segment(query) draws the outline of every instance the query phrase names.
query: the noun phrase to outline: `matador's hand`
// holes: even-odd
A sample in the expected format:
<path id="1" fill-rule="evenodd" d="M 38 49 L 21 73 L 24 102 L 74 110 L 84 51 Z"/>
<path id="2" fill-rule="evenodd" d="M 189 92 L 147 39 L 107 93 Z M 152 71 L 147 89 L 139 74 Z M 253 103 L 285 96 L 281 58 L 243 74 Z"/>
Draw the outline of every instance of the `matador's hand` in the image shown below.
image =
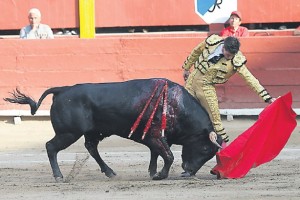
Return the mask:
<path id="1" fill-rule="evenodd" d="M 184 70 L 183 73 L 183 77 L 185 81 L 187 80 L 190 74 L 190 71 L 188 70 Z"/>
<path id="2" fill-rule="evenodd" d="M 277 98 L 272 98 L 267 102 L 270 104 L 274 102 Z"/>

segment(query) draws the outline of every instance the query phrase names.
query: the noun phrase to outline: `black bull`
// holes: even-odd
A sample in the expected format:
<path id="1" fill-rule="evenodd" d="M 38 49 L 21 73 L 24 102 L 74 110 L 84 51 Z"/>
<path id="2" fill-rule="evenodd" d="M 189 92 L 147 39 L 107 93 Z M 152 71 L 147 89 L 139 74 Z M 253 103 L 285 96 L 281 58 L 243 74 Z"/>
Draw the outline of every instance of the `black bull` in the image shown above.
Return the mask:
<path id="1" fill-rule="evenodd" d="M 46 143 L 46 147 L 48 156 L 54 176 L 57 181 L 62 180 L 63 176 L 59 168 L 57 161 L 57 153 L 62 150 L 68 147 L 75 142 L 84 134 L 85 140 L 85 146 L 89 153 L 96 161 L 106 176 L 111 177 L 117 175 L 101 158 L 97 148 L 100 141 L 114 134 L 127 139 L 133 125 L 141 115 L 140 122 L 136 128 L 130 139 L 145 145 L 150 149 L 151 155 L 149 170 L 150 176 L 155 180 L 167 178 L 174 158 L 170 148 L 172 144 L 182 145 L 182 167 L 186 176 L 194 175 L 209 160 L 217 153 L 218 147 L 209 140 L 209 133 L 213 131 L 213 126 L 206 111 L 201 106 L 182 86 L 165 79 L 146 79 L 144 80 L 134 80 L 117 83 L 79 84 L 72 86 L 58 87 L 50 88 L 43 93 L 38 102 L 23 94 L 18 90 L 12 93 L 13 97 L 3 99 L 12 103 L 25 104 L 29 104 L 31 108 L 31 114 L 34 115 L 45 97 L 49 94 L 53 94 L 53 101 L 50 112 L 51 122 L 55 132 L 55 137 Z M 167 97 L 166 126 L 164 138 L 161 135 L 161 122 L 163 114 L 163 100 L 157 100 L 166 83 L 168 84 Z M 164 159 L 164 165 L 161 171 L 157 173 L 157 161 L 159 155 Z M 143 139 L 144 130 L 152 113 L 154 114 L 149 130 Z M 145 108 L 146 102 L 151 102 L 146 110 Z M 153 92 L 157 86 L 157 92 Z M 155 102 L 159 102 L 157 108 Z M 220 143 L 221 138 L 217 137 Z M 144 109 L 144 114 L 140 115 Z M 152 95 L 153 99 L 149 101 Z M 153 112 L 156 106 L 156 112 Z"/>

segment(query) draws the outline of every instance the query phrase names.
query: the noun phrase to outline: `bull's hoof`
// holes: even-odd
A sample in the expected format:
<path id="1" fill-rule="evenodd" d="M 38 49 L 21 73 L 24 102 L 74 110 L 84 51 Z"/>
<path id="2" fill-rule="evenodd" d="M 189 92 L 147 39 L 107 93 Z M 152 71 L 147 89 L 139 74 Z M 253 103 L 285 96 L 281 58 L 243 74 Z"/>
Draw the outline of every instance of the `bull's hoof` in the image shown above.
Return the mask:
<path id="1" fill-rule="evenodd" d="M 190 177 L 194 175 L 192 175 L 188 172 L 185 171 L 181 173 L 181 177 Z"/>
<path id="2" fill-rule="evenodd" d="M 107 177 L 112 178 L 116 176 L 117 174 L 112 170 L 108 170 L 104 172 Z"/>
<path id="3" fill-rule="evenodd" d="M 63 177 L 55 177 L 55 181 L 58 183 L 63 183 L 64 182 Z"/>
<path id="4" fill-rule="evenodd" d="M 152 179 L 155 175 L 156 173 L 157 175 L 157 171 L 155 170 L 149 170 L 149 174 Z"/>
<path id="5" fill-rule="evenodd" d="M 168 177 L 169 176 L 160 172 L 156 173 L 152 178 L 152 180 L 162 180 Z"/>

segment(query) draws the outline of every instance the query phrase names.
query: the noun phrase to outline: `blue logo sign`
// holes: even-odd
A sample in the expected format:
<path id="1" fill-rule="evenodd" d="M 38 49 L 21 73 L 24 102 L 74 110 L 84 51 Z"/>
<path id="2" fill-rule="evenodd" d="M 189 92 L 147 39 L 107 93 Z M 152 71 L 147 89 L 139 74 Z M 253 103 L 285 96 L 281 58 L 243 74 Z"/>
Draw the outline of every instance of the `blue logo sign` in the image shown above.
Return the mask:
<path id="1" fill-rule="evenodd" d="M 207 23 L 224 23 L 229 17 L 231 12 L 237 10 L 237 0 L 195 0 L 195 12 Z"/>
<path id="2" fill-rule="evenodd" d="M 218 3 L 218 0 L 196 0 L 196 10 L 202 15 L 203 15 L 207 12 L 211 12 L 209 11 L 212 6 L 214 6 L 222 4 L 222 0 L 220 0 L 220 3 Z"/>

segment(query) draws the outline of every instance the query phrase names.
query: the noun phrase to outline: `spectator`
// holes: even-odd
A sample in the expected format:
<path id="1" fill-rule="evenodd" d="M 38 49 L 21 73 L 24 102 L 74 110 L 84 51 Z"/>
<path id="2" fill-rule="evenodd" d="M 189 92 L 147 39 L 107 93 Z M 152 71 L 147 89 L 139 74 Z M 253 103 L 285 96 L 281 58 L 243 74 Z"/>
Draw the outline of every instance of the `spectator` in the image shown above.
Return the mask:
<path id="1" fill-rule="evenodd" d="M 28 15 L 28 19 L 30 24 L 24 27 L 20 30 L 20 38 L 23 39 L 52 39 L 54 38 L 53 33 L 51 29 L 48 25 L 39 23 L 41 22 L 41 12 L 36 8 L 32 8 L 31 10 L 30 8 Z"/>
<path id="2" fill-rule="evenodd" d="M 245 37 L 249 36 L 249 33 L 247 28 L 242 26 L 240 26 L 242 17 L 241 13 L 238 11 L 233 11 L 230 16 L 229 21 L 229 25 L 228 27 L 223 29 L 221 32 L 220 36 L 230 36 L 241 37 Z"/>
<path id="3" fill-rule="evenodd" d="M 251 73 L 246 66 L 246 57 L 239 51 L 240 45 L 238 38 L 230 36 L 224 39 L 217 35 L 211 35 L 195 47 L 184 63 L 182 67 L 184 70 L 183 76 L 186 81 L 185 87 L 192 96 L 194 96 L 207 111 L 213 124 L 216 133 L 220 135 L 224 141 L 223 146 L 225 146 L 229 139 L 225 130 L 222 124 L 219 108 L 217 95 L 215 87 L 216 84 L 222 84 L 228 81 L 229 78 L 235 74 L 239 74 L 252 89 L 267 103 L 271 103 L 275 100 Z M 194 70 L 190 73 L 191 66 L 194 66 Z M 216 135 L 212 135 L 212 137 L 216 137 Z"/>

